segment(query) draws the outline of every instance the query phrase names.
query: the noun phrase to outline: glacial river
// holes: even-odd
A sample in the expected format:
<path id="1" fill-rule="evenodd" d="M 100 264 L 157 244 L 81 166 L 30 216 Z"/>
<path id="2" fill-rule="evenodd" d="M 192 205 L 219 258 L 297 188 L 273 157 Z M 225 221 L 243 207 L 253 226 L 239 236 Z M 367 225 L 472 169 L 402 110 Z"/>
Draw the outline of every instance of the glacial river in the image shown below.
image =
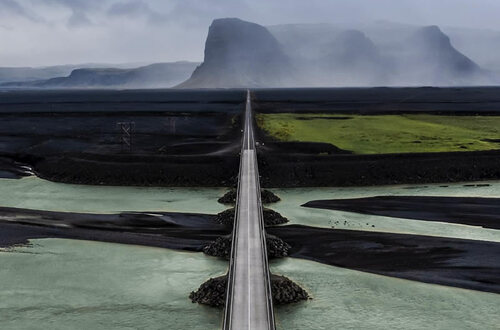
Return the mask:
<path id="1" fill-rule="evenodd" d="M 4 249 L 0 252 L 0 319 L 4 329 L 219 329 L 223 311 L 191 303 L 188 294 L 210 277 L 221 275 L 227 271 L 227 262 L 198 253 L 189 253 L 148 247 L 62 239 L 38 239 L 30 241 L 31 245 Z M 303 286 L 313 297 L 311 301 L 275 308 L 278 329 L 454 329 L 495 329 L 500 322 L 500 295 L 409 281 L 339 268 L 299 259 L 288 258 L 271 262 L 272 271 L 290 278 Z M 0 180 L 0 206 L 75 212 L 113 213 L 123 211 L 164 211 L 216 213 L 227 208 L 216 201 L 226 190 L 222 188 L 150 188 L 87 186 L 53 183 L 33 177 L 16 180 Z M 384 231 L 488 240 L 500 242 L 499 231 L 468 226 L 375 216 L 299 207 L 305 202 L 316 199 L 365 197 L 386 194 L 500 197 L 500 182 L 488 182 L 490 186 L 466 187 L 462 184 L 411 186 L 399 186 L 368 188 L 327 188 L 275 189 L 283 200 L 271 207 L 291 219 L 291 223 L 348 229 Z"/>

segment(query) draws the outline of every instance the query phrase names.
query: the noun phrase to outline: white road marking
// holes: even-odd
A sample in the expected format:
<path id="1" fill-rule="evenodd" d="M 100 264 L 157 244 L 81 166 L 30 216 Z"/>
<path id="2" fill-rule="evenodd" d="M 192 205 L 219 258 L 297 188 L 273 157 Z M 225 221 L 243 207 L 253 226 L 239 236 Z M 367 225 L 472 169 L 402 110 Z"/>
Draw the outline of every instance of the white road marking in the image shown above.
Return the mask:
<path id="1" fill-rule="evenodd" d="M 246 107 L 240 171 L 236 221 L 234 228 L 235 241 L 233 247 L 232 255 L 234 259 L 230 282 L 232 295 L 228 299 L 229 313 L 226 308 L 224 327 L 228 329 L 274 330 L 274 319 L 272 311 L 272 299 L 270 301 L 269 280 L 267 265 L 267 259 L 261 211 L 259 182 L 258 177 L 257 158 L 252 123 L 250 94 L 248 90 Z M 246 226 L 242 222 L 246 221 Z"/>

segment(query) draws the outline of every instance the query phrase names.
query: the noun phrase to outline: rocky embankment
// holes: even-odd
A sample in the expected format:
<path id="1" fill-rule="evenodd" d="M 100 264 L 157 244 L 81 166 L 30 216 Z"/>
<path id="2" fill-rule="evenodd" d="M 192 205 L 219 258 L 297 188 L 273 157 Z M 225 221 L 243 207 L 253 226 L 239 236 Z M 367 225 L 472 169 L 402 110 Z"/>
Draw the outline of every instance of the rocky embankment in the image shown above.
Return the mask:
<path id="1" fill-rule="evenodd" d="M 276 195 L 272 192 L 268 190 L 262 190 L 261 193 L 261 200 L 263 204 L 269 204 L 279 202 L 281 199 Z M 236 204 L 237 193 L 235 189 L 232 189 L 218 199 L 218 202 L 224 204 Z"/>
<path id="2" fill-rule="evenodd" d="M 274 226 L 286 223 L 290 221 L 277 212 L 270 209 L 265 208 L 263 209 L 264 223 L 265 226 Z M 234 222 L 235 212 L 235 208 L 231 208 L 221 212 L 216 215 L 215 221 L 225 226 L 232 227 Z"/>
<path id="3" fill-rule="evenodd" d="M 211 256 L 224 258 L 229 260 L 231 252 L 232 239 L 231 235 L 226 235 L 217 238 L 216 240 L 210 243 L 203 248 L 204 253 Z M 268 257 L 271 258 L 276 258 L 285 257 L 289 255 L 289 251 L 291 248 L 291 246 L 280 238 L 276 236 L 266 234 L 266 241 Z"/>
<path id="4" fill-rule="evenodd" d="M 189 297 L 193 303 L 198 303 L 214 307 L 222 308 L 225 304 L 226 296 L 227 281 L 228 277 L 226 275 L 221 277 L 211 278 L 200 286 L 197 290 L 190 293 Z M 274 304 L 279 305 L 288 304 L 310 299 L 309 293 L 295 283 L 286 277 L 277 275 L 271 275 L 271 288 Z"/>

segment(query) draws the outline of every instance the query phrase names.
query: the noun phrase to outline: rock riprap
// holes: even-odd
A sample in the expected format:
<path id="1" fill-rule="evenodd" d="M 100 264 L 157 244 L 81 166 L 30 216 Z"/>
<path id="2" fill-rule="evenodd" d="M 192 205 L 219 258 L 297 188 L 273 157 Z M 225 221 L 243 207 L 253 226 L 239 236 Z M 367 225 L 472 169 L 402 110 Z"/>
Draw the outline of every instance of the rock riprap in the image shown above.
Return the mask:
<path id="1" fill-rule="evenodd" d="M 211 278 L 200 286 L 199 289 L 190 293 L 189 297 L 193 303 L 198 303 L 214 307 L 223 308 L 225 304 L 227 283 L 227 275 L 214 278 Z M 310 299 L 309 294 L 298 285 L 286 277 L 278 275 L 271 275 L 271 287 L 274 304 L 281 305 L 294 303 Z"/>
<path id="2" fill-rule="evenodd" d="M 220 257 L 229 260 L 231 251 L 231 246 L 232 240 L 231 235 L 227 235 L 216 238 L 218 239 L 210 243 L 203 248 L 203 252 L 209 256 Z"/>
<path id="3" fill-rule="evenodd" d="M 203 252 L 208 255 L 216 257 L 220 257 L 229 260 L 231 251 L 232 238 L 231 235 L 227 235 L 216 238 L 216 240 L 210 243 L 203 248 Z M 288 256 L 291 246 L 280 238 L 276 236 L 266 234 L 266 241 L 268 256 L 270 258 L 279 258 Z"/>
<path id="4" fill-rule="evenodd" d="M 200 286 L 197 290 L 190 293 L 189 297 L 193 303 L 197 303 L 210 306 L 215 307 L 223 308 L 225 304 L 227 283 L 227 275 L 214 278 L 211 278 Z"/>
<path id="5" fill-rule="evenodd" d="M 279 305 L 294 303 L 301 301 L 310 299 L 309 295 L 305 290 L 288 278 L 284 276 L 272 275 L 271 278 L 271 287 L 273 298 L 274 304 Z"/>
<path id="6" fill-rule="evenodd" d="M 272 192 L 268 190 L 262 190 L 261 193 L 261 200 L 263 204 L 267 204 L 279 202 L 281 200 L 277 195 Z M 232 204 L 232 205 L 236 204 L 237 193 L 235 189 L 232 189 L 218 199 L 218 202 L 222 204 Z"/>
<path id="7" fill-rule="evenodd" d="M 264 222 L 265 226 L 273 226 L 283 224 L 289 222 L 287 218 L 282 216 L 281 214 L 275 211 L 270 209 L 264 208 L 263 210 Z M 215 219 L 217 223 L 230 227 L 232 227 L 234 222 L 235 214 L 235 208 L 231 208 L 221 212 L 217 214 L 216 219 Z"/>
<path id="8" fill-rule="evenodd" d="M 276 236 L 266 234 L 266 241 L 268 256 L 270 258 L 279 258 L 288 256 L 291 246 L 280 238 Z"/>

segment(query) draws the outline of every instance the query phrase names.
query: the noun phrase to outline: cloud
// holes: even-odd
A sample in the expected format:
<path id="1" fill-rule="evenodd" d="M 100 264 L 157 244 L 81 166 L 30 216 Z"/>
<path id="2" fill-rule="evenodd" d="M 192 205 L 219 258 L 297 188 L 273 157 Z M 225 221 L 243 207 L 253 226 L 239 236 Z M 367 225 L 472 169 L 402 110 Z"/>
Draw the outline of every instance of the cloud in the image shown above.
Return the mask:
<path id="1" fill-rule="evenodd" d="M 41 22 L 42 20 L 41 18 L 31 12 L 18 2 L 14 0 L 0 0 L 0 16 L 3 16 L 5 18 L 11 17 L 18 18 L 22 18 L 27 19 L 34 22 Z"/>
<path id="2" fill-rule="evenodd" d="M 382 20 L 418 25 L 463 26 L 481 28 L 500 29 L 500 22 L 497 17 L 500 10 L 500 1 L 494 0 L 325 0 L 112 0 L 0 0 L 0 38 L 2 45 L 0 52 L 0 66 L 17 65 L 36 65 L 84 62 L 142 62 L 184 60 L 200 61 L 203 57 L 203 48 L 209 25 L 214 18 L 235 17 L 265 25 L 292 23 L 331 23 L 357 26 L 371 21 Z"/>
<path id="3" fill-rule="evenodd" d="M 151 22 L 159 22 L 163 21 L 165 17 L 161 14 L 151 9 L 148 3 L 142 0 L 130 0 L 128 1 L 122 1 L 114 3 L 107 11 L 107 15 L 110 17 L 115 17 L 131 19 L 144 18 Z"/>
<path id="4" fill-rule="evenodd" d="M 74 28 L 78 28 L 87 26 L 92 25 L 92 23 L 88 17 L 82 12 L 78 11 L 74 11 L 73 13 L 68 20 L 68 26 Z"/>

